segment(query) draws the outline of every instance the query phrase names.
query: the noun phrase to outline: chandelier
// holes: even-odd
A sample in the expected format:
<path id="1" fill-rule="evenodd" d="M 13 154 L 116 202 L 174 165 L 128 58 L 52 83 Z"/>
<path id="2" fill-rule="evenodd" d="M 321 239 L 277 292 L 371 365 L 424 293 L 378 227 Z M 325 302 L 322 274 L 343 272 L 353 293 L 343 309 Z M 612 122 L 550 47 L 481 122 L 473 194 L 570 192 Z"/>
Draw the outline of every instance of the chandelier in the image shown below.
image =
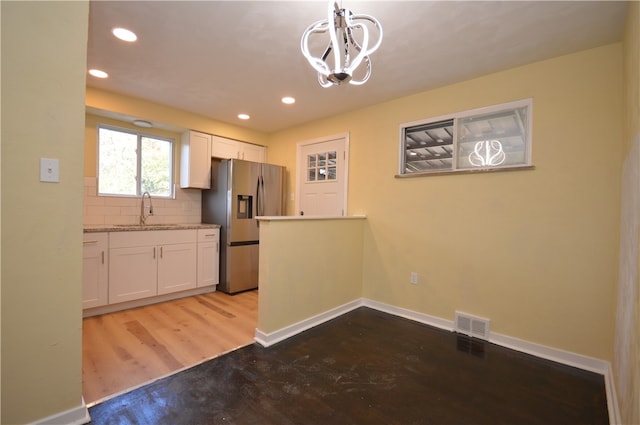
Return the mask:
<path id="1" fill-rule="evenodd" d="M 354 14 L 348 9 L 340 9 L 336 1 L 328 0 L 328 18 L 311 24 L 304 32 L 301 41 L 301 49 L 304 56 L 318 73 L 319 84 L 323 87 L 345 83 L 356 85 L 364 84 L 369 78 L 371 74 L 371 63 L 369 55 L 376 51 L 381 43 L 383 35 L 382 28 L 378 20 L 369 15 L 359 14 Z M 315 34 L 322 34 L 329 33 L 330 39 L 328 44 L 321 56 L 314 56 L 309 50 L 309 38 Z M 365 64 L 364 76 L 355 78 L 353 75 L 355 70 L 363 63 Z M 370 38 L 370 29 L 377 29 L 377 40 L 373 44 Z"/>

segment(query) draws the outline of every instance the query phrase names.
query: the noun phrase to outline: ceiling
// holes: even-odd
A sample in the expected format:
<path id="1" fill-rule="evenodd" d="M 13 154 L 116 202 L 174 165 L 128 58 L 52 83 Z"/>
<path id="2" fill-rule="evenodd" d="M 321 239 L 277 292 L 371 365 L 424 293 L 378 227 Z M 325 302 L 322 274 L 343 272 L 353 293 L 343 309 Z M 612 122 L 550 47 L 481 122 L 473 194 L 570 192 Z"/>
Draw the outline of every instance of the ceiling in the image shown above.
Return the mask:
<path id="1" fill-rule="evenodd" d="M 270 132 L 505 69 L 618 41 L 622 38 L 627 2 L 607 1 L 370 1 L 338 0 L 356 14 L 367 14 L 379 19 L 384 31 L 382 46 L 371 55 L 372 77 L 362 86 L 346 85 L 323 88 L 318 85 L 316 73 L 301 54 L 300 39 L 307 26 L 327 16 L 327 1 L 97 1 L 90 2 L 88 68 L 100 68 L 111 75 L 104 81 L 87 75 L 87 85 L 148 100 L 247 128 Z M 128 28 L 138 34 L 138 41 L 130 44 L 117 39 L 109 32 L 116 26 Z M 296 97 L 294 106 L 280 103 L 283 96 Z M 252 118 L 246 122 L 237 118 L 238 113 L 248 113 Z"/>

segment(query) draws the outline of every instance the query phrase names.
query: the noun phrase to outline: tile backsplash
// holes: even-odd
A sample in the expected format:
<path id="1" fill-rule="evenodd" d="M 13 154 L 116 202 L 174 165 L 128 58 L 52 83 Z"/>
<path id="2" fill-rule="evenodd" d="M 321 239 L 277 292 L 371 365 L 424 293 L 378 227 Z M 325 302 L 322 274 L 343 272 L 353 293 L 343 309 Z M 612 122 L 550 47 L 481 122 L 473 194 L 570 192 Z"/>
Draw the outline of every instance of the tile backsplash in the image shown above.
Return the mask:
<path id="1" fill-rule="evenodd" d="M 85 226 L 112 224 L 138 224 L 140 220 L 140 209 L 141 201 L 140 197 L 117 197 L 97 196 L 97 179 L 93 177 L 84 177 L 84 197 L 83 220 Z M 197 189 L 184 189 L 176 188 L 176 199 L 152 198 L 154 215 L 147 218 L 147 224 L 188 224 L 201 222 L 201 191 Z M 148 207 L 148 200 L 144 201 Z"/>

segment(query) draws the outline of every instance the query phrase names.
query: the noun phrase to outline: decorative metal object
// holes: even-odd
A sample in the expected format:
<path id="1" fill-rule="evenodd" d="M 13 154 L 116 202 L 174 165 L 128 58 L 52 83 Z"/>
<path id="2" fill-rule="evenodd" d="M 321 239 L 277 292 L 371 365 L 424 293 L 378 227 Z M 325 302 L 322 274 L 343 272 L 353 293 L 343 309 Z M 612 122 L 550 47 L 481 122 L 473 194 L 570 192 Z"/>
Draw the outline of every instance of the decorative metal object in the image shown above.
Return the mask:
<path id="1" fill-rule="evenodd" d="M 383 32 L 379 21 L 371 16 L 362 14 L 354 14 L 348 9 L 340 8 L 337 3 L 330 0 L 328 4 L 328 18 L 314 23 L 307 28 L 303 34 L 301 41 L 301 49 L 304 56 L 318 73 L 319 84 L 323 87 L 328 87 L 345 83 L 356 85 L 364 84 L 369 78 L 371 74 L 371 62 L 369 55 L 376 51 L 380 45 L 383 37 Z M 329 43 L 321 56 L 314 56 L 309 49 L 309 38 L 315 34 L 322 34 L 329 33 L 330 39 Z M 366 69 L 363 77 L 354 77 L 354 71 L 364 62 Z M 373 44 L 370 36 L 370 29 L 377 30 L 377 40 Z"/>

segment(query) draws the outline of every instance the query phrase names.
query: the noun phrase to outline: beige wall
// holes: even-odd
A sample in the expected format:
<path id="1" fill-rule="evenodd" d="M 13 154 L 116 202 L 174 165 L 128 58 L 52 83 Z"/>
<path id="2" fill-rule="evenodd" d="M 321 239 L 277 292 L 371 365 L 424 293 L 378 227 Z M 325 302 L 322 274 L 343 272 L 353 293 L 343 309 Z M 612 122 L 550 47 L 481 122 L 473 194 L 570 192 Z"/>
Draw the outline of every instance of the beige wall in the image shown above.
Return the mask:
<path id="1" fill-rule="evenodd" d="M 189 129 L 233 139 L 261 145 L 267 145 L 267 135 L 264 133 L 210 119 L 181 110 L 135 98 L 90 87 L 86 88 L 86 106 L 105 111 L 114 112 L 128 117 L 147 120 L 165 124 L 178 129 Z"/>
<path id="2" fill-rule="evenodd" d="M 613 365 L 620 408 L 622 423 L 635 424 L 640 422 L 640 262 L 638 257 L 640 250 L 640 63 L 640 3 L 636 1 L 629 4 L 623 45 L 625 109 L 625 157 L 622 182 L 622 206 L 619 283 L 617 288 L 616 325 L 616 334 Z"/>
<path id="3" fill-rule="evenodd" d="M 617 274 L 622 122 L 621 44 L 615 44 L 517 68 L 400 99 L 271 135 L 270 155 L 288 167 L 290 175 L 295 175 L 295 146 L 297 142 L 349 131 L 350 135 L 349 214 L 363 213 L 368 217 L 364 235 L 363 296 L 379 301 L 451 320 L 456 309 L 492 319 L 492 331 L 549 346 L 608 360 L 612 359 L 613 290 Z M 536 170 L 394 179 L 397 170 L 400 123 L 531 97 L 533 101 L 533 161 Z M 408 283 L 411 271 L 419 272 L 419 285 Z"/>
<path id="4" fill-rule="evenodd" d="M 338 220 L 306 219 L 304 220 L 262 221 L 260 231 L 260 288 L 258 329 L 267 334 L 335 308 L 362 297 L 362 245 L 365 219 L 342 219 Z"/>
<path id="5" fill-rule="evenodd" d="M 0 422 L 7 424 L 25 423 L 79 407 L 82 413 L 81 338 L 81 282 L 83 141 L 85 73 L 89 2 L 2 2 L 2 206 L 2 351 L 2 409 Z M 39 182 L 39 161 L 40 157 L 57 158 L 60 164 L 60 183 L 43 183 Z"/>

